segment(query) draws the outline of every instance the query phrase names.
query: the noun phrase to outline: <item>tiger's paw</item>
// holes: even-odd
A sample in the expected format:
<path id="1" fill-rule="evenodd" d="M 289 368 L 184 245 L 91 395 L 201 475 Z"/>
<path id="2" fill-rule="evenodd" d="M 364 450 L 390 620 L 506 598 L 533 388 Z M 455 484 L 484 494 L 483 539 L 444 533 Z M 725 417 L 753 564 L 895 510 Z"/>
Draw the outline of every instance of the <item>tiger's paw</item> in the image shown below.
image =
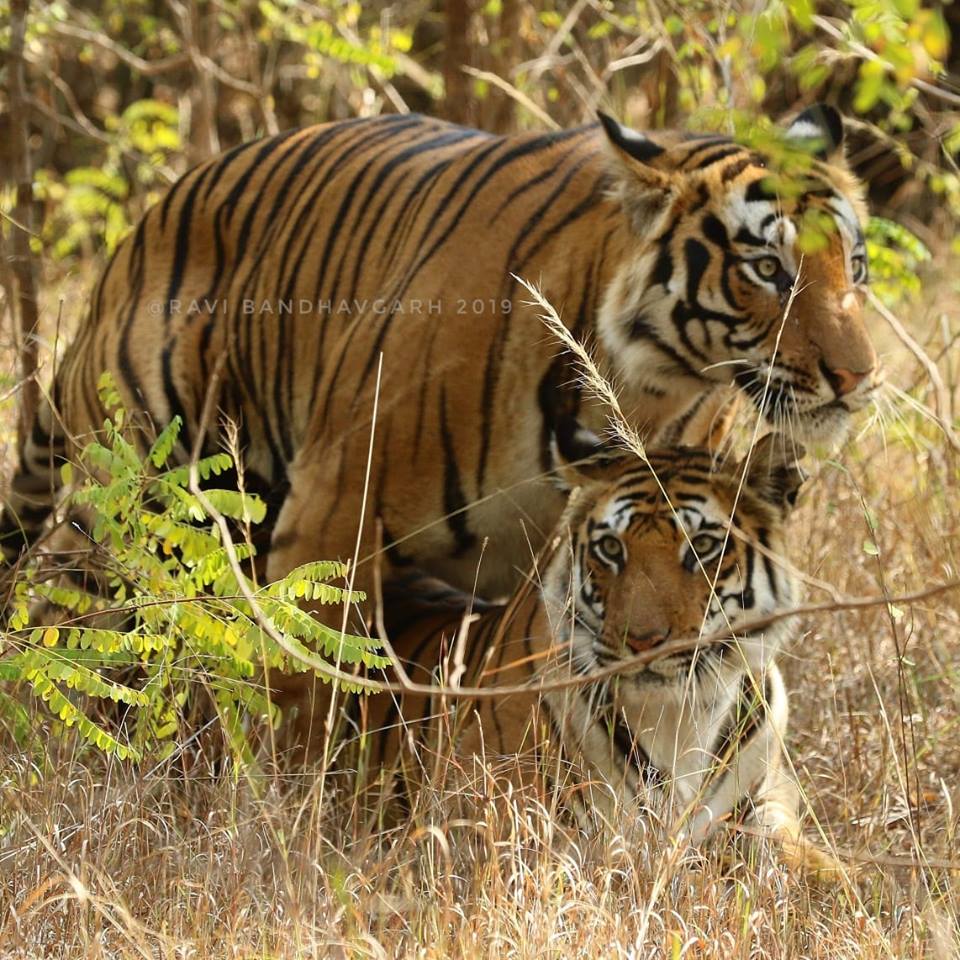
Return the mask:
<path id="1" fill-rule="evenodd" d="M 840 862 L 832 853 L 801 837 L 785 837 L 780 839 L 780 859 L 789 870 L 807 881 L 826 886 L 834 886 L 843 883 L 845 879 L 852 879 L 856 873 L 855 867 Z"/>

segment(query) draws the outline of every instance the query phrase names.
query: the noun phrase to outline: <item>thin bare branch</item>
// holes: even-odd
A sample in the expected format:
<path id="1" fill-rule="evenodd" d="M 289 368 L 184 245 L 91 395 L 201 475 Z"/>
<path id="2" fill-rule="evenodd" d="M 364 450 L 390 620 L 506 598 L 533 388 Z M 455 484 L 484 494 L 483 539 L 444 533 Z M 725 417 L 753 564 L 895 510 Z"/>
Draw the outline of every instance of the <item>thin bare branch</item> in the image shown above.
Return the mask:
<path id="1" fill-rule="evenodd" d="M 137 72 L 146 76 L 157 76 L 177 70 L 189 65 L 190 61 L 189 55 L 185 52 L 156 60 L 145 60 L 110 38 L 106 34 L 83 28 L 72 23 L 58 22 L 53 27 L 53 32 L 60 36 L 84 41 L 109 52 Z"/>
<path id="2" fill-rule="evenodd" d="M 871 49 L 843 32 L 832 19 L 822 15 L 815 15 L 811 20 L 819 29 L 837 41 L 847 46 L 852 51 L 865 60 L 882 65 L 885 69 L 892 70 L 890 63 Z M 960 96 L 914 76 L 908 80 L 909 84 L 915 88 L 955 106 L 960 106 Z"/>
<path id="3" fill-rule="evenodd" d="M 466 74 L 496 86 L 537 118 L 551 130 L 559 130 L 561 126 L 525 94 L 500 76 L 491 72 L 464 65 L 460 68 Z"/>
<path id="4" fill-rule="evenodd" d="M 930 413 L 931 418 L 938 424 L 947 440 L 955 452 L 960 452 L 960 440 L 946 418 L 950 409 L 949 394 L 936 365 L 923 348 L 909 332 L 896 316 L 873 292 L 869 290 L 868 295 L 870 303 L 885 320 L 903 344 L 924 368 L 934 390 L 935 412 Z"/>

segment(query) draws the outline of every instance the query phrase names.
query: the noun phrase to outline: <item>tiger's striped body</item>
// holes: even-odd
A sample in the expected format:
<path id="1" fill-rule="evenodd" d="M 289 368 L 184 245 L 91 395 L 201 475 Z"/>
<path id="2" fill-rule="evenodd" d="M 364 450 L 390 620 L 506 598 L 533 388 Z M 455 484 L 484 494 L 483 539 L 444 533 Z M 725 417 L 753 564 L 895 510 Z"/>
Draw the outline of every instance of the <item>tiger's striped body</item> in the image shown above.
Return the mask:
<path id="1" fill-rule="evenodd" d="M 766 172 L 758 155 L 721 138 L 662 134 L 656 144 L 617 126 L 499 137 L 416 116 L 390 116 L 311 128 L 244 145 L 190 171 L 144 219 L 118 250 L 93 294 L 90 311 L 59 370 L 53 394 L 60 416 L 43 407 L 13 483 L 1 530 L 9 553 L 35 537 L 60 477 L 56 462 L 83 444 L 104 420 L 95 385 L 107 369 L 141 424 L 163 425 L 177 414 L 185 419 L 179 456 L 185 458 L 198 434 L 205 394 L 216 386 L 219 410 L 238 422 L 248 484 L 268 494 L 276 521 L 268 573 L 279 576 L 305 559 L 349 557 L 354 550 L 369 452 L 370 476 L 359 557 L 374 555 L 380 523 L 389 565 L 414 564 L 489 597 L 506 593 L 561 512 L 564 500 L 542 476 L 549 466 L 548 439 L 558 416 L 573 413 L 599 427 L 603 413 L 582 403 L 569 368 L 511 274 L 536 280 L 578 337 L 596 346 L 602 367 L 619 381 L 624 409 L 644 435 L 669 443 L 711 439 L 733 378 L 759 402 L 760 383 L 767 412 L 833 438 L 869 391 L 876 362 L 860 316 L 860 207 L 856 185 L 840 163 L 818 162 L 810 195 L 783 202 L 763 188 Z M 796 297 L 792 321 L 780 330 L 787 286 L 798 267 L 796 218 L 809 206 L 821 208 L 839 225 L 826 250 L 804 261 L 812 279 Z M 369 446 L 375 395 L 380 399 L 374 442 Z M 369 588 L 371 564 L 364 563 L 357 586 Z M 207 424 L 207 447 L 218 443 L 217 424 Z M 779 273 L 766 279 L 758 273 L 777 260 Z"/>
<path id="2" fill-rule="evenodd" d="M 651 456 L 652 471 L 631 455 L 588 470 L 533 578 L 506 603 L 463 620 L 463 608 L 428 581 L 400 582 L 386 599 L 387 625 L 393 649 L 413 681 L 529 689 L 475 701 L 430 701 L 422 697 L 377 695 L 364 703 L 364 722 L 371 744 L 370 771 L 376 773 L 402 755 L 411 741 L 432 745 L 453 730 L 458 758 L 523 755 L 511 778 L 526 783 L 557 767 L 546 758 L 558 752 L 598 787 L 584 794 L 606 818 L 637 798 L 655 804 L 654 792 L 686 814 L 685 831 L 696 842 L 723 820 L 749 813 L 797 850 L 801 848 L 796 795 L 782 768 L 782 748 L 787 722 L 787 698 L 775 659 L 786 629 L 783 622 L 740 640 L 675 654 L 615 679 L 538 693 L 537 684 L 577 678 L 674 639 L 720 632 L 794 603 L 794 576 L 774 559 L 783 546 L 784 522 L 803 474 L 770 438 L 758 448 L 734 513 L 738 484 L 736 471 L 711 475 L 708 452 L 687 449 Z M 811 849 L 810 862 L 826 863 Z M 711 600 L 710 582 L 716 577 L 716 596 Z"/>

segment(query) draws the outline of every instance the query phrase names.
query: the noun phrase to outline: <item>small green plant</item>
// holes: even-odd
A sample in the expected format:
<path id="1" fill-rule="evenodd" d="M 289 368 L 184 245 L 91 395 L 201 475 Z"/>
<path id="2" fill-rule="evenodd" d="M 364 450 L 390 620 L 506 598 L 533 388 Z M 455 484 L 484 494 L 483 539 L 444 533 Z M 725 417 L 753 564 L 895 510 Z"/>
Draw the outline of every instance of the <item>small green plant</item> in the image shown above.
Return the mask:
<path id="1" fill-rule="evenodd" d="M 918 272 L 922 264 L 930 260 L 931 254 L 927 247 L 907 228 L 890 220 L 879 217 L 871 217 L 867 232 L 867 248 L 871 273 L 871 287 L 879 298 L 889 306 L 895 306 L 905 298 L 917 296 L 921 290 L 921 280 Z"/>
<path id="2" fill-rule="evenodd" d="M 345 666 L 385 667 L 376 641 L 330 629 L 298 604 L 345 604 L 363 597 L 331 583 L 347 574 L 344 564 L 321 561 L 301 566 L 276 583 L 261 587 L 229 561 L 228 549 L 200 501 L 189 489 L 189 466 L 168 466 L 182 426 L 178 417 L 160 433 L 144 459 L 124 434 L 125 414 L 110 378 L 101 380 L 101 399 L 112 416 L 104 422 L 103 440 L 90 443 L 79 459 L 88 476 L 69 497 L 69 507 L 83 512 L 103 561 L 96 573 L 109 587 L 97 597 L 73 586 L 28 576 L 18 578 L 5 634 L 0 643 L 0 681 L 25 683 L 47 706 L 62 729 L 75 727 L 84 739 L 116 757 L 139 759 L 146 751 L 163 756 L 173 751 L 182 712 L 202 683 L 211 693 L 223 731 L 237 759 L 249 760 L 248 718 L 278 724 L 280 714 L 256 676 L 264 671 L 299 672 L 311 669 L 278 645 L 260 624 L 266 619 L 282 634 L 288 648 Z M 263 521 L 265 506 L 256 496 L 230 489 L 204 489 L 205 498 L 220 514 L 245 527 Z M 126 705 L 123 739 L 84 709 L 83 696 Z M 30 733 L 30 716 L 16 696 L 0 691 L 0 717 L 18 735 Z M 65 611 L 66 621 L 57 626 L 28 626 L 29 606 L 38 597 Z M 233 467 L 227 452 L 199 459 L 197 473 L 205 483 Z M 234 548 L 241 562 L 254 555 L 252 544 L 240 542 Z M 64 479 L 72 483 L 74 470 L 67 464 Z"/>

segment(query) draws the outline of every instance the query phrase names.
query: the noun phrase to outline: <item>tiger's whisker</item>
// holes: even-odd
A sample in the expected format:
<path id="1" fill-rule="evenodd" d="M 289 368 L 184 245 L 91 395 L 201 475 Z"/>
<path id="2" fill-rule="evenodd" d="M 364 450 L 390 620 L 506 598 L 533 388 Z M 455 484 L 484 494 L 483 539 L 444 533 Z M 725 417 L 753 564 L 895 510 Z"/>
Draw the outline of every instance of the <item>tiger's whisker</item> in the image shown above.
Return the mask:
<path id="1" fill-rule="evenodd" d="M 739 365 L 749 365 L 754 362 L 746 358 L 736 358 L 732 359 L 714 362 L 700 368 L 700 373 L 704 373 L 710 370 L 726 366 Z"/>

